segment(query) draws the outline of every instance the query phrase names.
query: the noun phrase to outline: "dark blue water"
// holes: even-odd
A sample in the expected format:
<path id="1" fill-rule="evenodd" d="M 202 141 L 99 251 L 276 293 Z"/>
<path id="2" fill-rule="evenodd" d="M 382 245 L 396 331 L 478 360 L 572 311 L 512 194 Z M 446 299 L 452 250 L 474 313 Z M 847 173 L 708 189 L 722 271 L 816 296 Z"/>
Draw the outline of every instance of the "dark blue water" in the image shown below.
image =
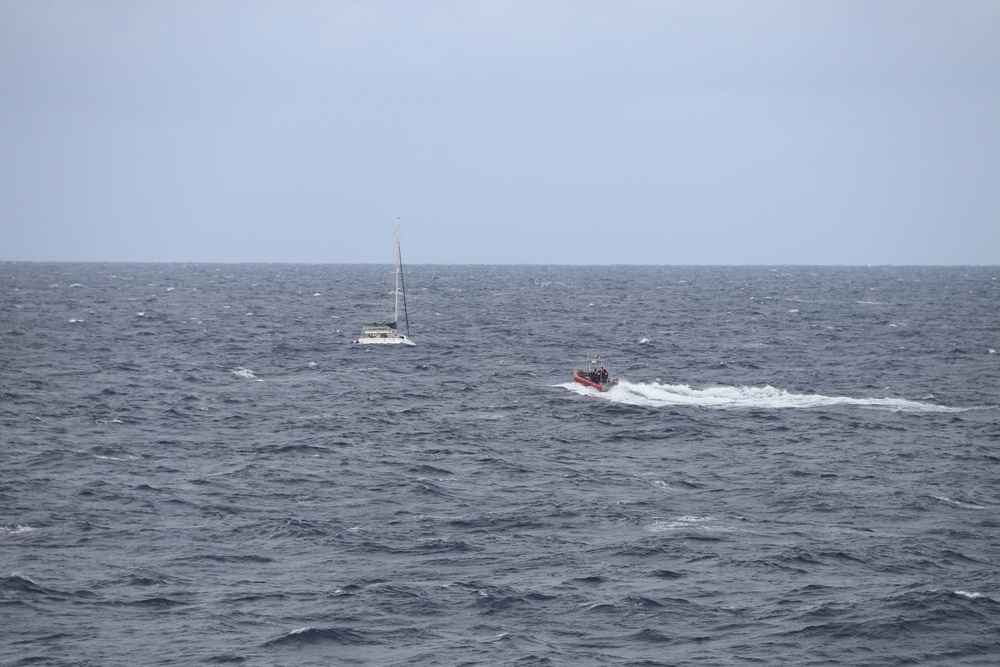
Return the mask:
<path id="1" fill-rule="evenodd" d="M 410 665 L 649 664 L 995 665 L 1000 660 L 1000 355 L 1000 268 L 409 267 L 406 278 L 413 347 L 351 346 L 370 310 L 384 266 L 27 264 L 5 263 L 0 275 L 0 665 Z M 621 385 L 603 395 L 569 383 L 572 368 L 599 352 Z"/>

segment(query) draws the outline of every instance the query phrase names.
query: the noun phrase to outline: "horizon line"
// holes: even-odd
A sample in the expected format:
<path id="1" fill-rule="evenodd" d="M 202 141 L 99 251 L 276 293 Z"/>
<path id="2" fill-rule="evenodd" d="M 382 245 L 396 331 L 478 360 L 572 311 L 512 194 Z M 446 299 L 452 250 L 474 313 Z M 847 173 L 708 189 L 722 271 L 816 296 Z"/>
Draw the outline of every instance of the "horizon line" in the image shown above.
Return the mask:
<path id="1" fill-rule="evenodd" d="M 422 263 L 408 262 L 404 267 L 427 266 L 521 266 L 592 268 L 597 267 L 813 267 L 836 268 L 934 267 L 947 268 L 1000 268 L 1000 263 L 995 264 L 933 263 L 929 264 L 911 263 L 780 263 L 665 263 L 661 264 L 641 263 L 617 263 L 597 264 L 518 262 L 509 263 L 497 262 L 430 262 Z M 174 260 L 14 260 L 0 259 L 0 264 L 137 264 L 188 265 L 286 265 L 309 266 L 383 266 L 386 262 L 319 262 L 297 261 L 216 261 L 198 260 L 194 261 Z"/>

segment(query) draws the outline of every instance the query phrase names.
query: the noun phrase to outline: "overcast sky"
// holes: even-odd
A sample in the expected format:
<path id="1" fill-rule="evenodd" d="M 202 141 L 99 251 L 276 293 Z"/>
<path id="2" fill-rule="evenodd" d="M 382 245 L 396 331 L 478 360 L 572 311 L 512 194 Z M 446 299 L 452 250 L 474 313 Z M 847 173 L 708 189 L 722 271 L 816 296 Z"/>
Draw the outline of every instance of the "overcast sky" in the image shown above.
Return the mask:
<path id="1" fill-rule="evenodd" d="M 1000 3 L 995 0 L 625 0 L 365 1 L 0 0 L 0 260 L 247 262 L 389 262 L 396 216 L 401 219 L 406 263 L 713 264 L 1000 264 Z"/>

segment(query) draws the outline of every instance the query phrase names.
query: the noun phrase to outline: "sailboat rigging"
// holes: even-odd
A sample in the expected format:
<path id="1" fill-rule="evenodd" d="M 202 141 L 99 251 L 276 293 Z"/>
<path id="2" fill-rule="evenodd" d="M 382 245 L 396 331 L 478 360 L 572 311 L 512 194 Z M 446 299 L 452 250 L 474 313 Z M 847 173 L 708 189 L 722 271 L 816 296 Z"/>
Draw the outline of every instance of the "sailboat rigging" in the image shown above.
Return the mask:
<path id="1" fill-rule="evenodd" d="M 388 323 L 375 323 L 363 325 L 360 337 L 352 342 L 359 344 L 397 344 L 416 345 L 409 337 L 408 314 L 406 306 L 405 289 L 401 258 L 401 233 L 399 219 L 397 217 L 395 234 L 396 238 L 395 271 L 394 305 L 393 320 Z M 398 328 L 401 303 L 406 333 L 399 333 Z"/>

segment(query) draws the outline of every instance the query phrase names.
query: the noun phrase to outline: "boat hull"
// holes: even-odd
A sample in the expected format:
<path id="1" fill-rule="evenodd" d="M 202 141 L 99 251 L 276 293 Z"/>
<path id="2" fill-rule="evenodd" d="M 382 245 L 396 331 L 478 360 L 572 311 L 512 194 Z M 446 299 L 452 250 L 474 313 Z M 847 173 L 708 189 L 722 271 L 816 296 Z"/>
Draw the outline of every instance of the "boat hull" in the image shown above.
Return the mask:
<path id="1" fill-rule="evenodd" d="M 617 379 L 610 379 L 606 382 L 602 383 L 591 381 L 586 375 L 586 371 L 582 371 L 579 369 L 574 369 L 573 376 L 575 381 L 583 385 L 594 388 L 600 391 L 607 391 L 609 390 L 618 383 Z"/>
<path id="2" fill-rule="evenodd" d="M 400 334 L 392 324 L 374 324 L 370 325 L 365 325 L 359 338 L 352 341 L 357 344 L 368 344 L 391 345 L 396 344 L 415 345 L 406 334 Z"/>
<path id="3" fill-rule="evenodd" d="M 398 344 L 411 345 L 416 345 L 414 342 L 404 335 L 399 335 L 382 338 L 362 337 L 354 340 L 354 343 L 364 345 L 391 345 Z"/>
<path id="4" fill-rule="evenodd" d="M 360 345 L 417 345 L 405 334 L 397 333 L 395 329 L 390 329 L 387 331 L 364 331 L 354 342 Z"/>

